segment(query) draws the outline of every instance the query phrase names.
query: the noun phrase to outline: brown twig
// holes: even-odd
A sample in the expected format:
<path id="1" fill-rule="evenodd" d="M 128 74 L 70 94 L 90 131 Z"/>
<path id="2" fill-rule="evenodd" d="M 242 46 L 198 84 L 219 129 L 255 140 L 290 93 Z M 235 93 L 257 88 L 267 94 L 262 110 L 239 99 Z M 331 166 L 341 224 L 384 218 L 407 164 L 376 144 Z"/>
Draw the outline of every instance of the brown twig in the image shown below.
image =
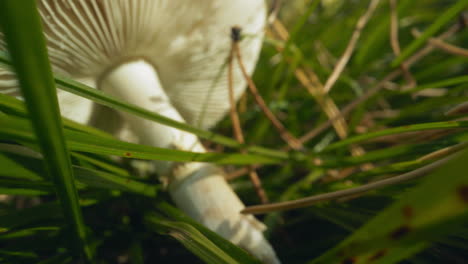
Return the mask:
<path id="1" fill-rule="evenodd" d="M 372 97 L 385 87 L 387 83 L 399 77 L 402 73 L 402 69 L 398 69 L 393 71 L 383 78 L 383 79 L 370 89 L 366 91 L 366 93 L 359 98 L 350 103 L 342 109 L 340 114 L 329 119 L 329 120 L 313 130 L 302 136 L 299 140 L 304 144 L 330 127 L 333 123 L 333 122 L 350 114 L 350 112 L 362 103 Z M 409 58 L 406 62 L 409 67 L 423 58 L 427 55 L 434 50 L 434 46 L 428 45 L 419 51 Z M 447 38 L 451 36 L 459 30 L 460 26 L 456 24 L 443 33 L 437 38 L 442 39 Z"/>
<path id="2" fill-rule="evenodd" d="M 322 42 L 318 41 L 317 40 L 314 44 L 315 51 L 318 60 L 320 64 L 323 68 L 329 70 L 330 72 L 335 64 L 336 64 L 337 58 L 334 57 L 328 49 L 324 46 Z"/>
<path id="3" fill-rule="evenodd" d="M 316 74 L 313 71 L 306 67 L 302 68 L 297 68 L 294 73 L 296 77 L 300 82 L 314 98 L 329 118 L 341 115 L 339 109 L 332 99 L 324 92 L 323 85 Z M 348 135 L 348 127 L 344 118 L 338 118 L 334 120 L 333 119 L 332 123 L 339 137 L 342 139 L 346 138 Z M 274 31 L 277 35 L 282 41 L 286 41 L 289 37 L 289 33 L 284 26 L 279 20 L 276 20 L 273 26 Z M 352 155 L 357 156 L 361 155 L 365 153 L 361 147 L 357 146 L 352 146 L 351 151 Z M 300 143 L 305 143 L 304 142 L 299 139 Z M 283 50 L 279 49 L 280 53 Z"/>
<path id="4" fill-rule="evenodd" d="M 284 141 L 293 149 L 298 150 L 302 149 L 302 144 L 290 133 L 287 130 L 284 126 L 268 107 L 266 103 L 258 91 L 257 87 L 248 74 L 243 62 L 239 46 L 237 41 L 233 41 L 233 51 L 243 75 L 248 84 L 249 89 L 258 105 L 262 110 L 265 115 L 270 121 L 277 130 Z"/>
<path id="5" fill-rule="evenodd" d="M 315 204 L 321 202 L 345 198 L 350 197 L 370 191 L 388 186 L 397 184 L 423 176 L 450 161 L 456 154 L 452 154 L 452 155 L 444 158 L 422 167 L 401 175 L 377 181 L 353 188 L 313 196 L 297 200 L 263 205 L 251 206 L 244 209 L 241 213 L 246 214 L 262 214 L 277 211 L 281 211 L 307 207 Z"/>
<path id="6" fill-rule="evenodd" d="M 229 94 L 230 106 L 231 104 L 230 112 L 231 122 L 232 120 L 234 134 L 236 139 L 239 143 L 244 144 L 245 140 L 242 130 L 240 120 L 238 114 L 236 101 L 235 100 L 233 84 L 233 62 L 235 49 L 234 48 L 237 42 L 235 36 L 234 30 L 237 30 L 233 28 L 233 36 L 232 46 L 229 58 L 228 69 L 228 78 Z M 254 167 L 249 165 L 247 169 L 252 183 L 262 203 L 268 203 L 268 197 L 264 189 L 263 189 L 261 181 Z M 244 150 L 242 152 L 246 153 Z"/>
<path id="7" fill-rule="evenodd" d="M 426 155 L 418 159 L 420 162 L 438 159 L 455 153 L 460 151 L 464 149 L 468 146 L 468 142 L 463 142 L 465 143 L 460 143 L 456 145 L 447 147 L 433 152 Z"/>
<path id="8" fill-rule="evenodd" d="M 365 92 L 365 94 L 345 106 L 339 114 L 330 118 L 324 123 L 299 138 L 300 142 L 304 144 L 317 136 L 333 125 L 338 120 L 348 115 L 358 106 L 372 97 L 380 91 L 385 88 L 386 84 L 399 77 L 402 73 L 401 69 L 398 69 L 385 76 L 382 80 Z M 417 52 L 406 61 L 409 67 L 422 59 L 427 55 L 434 50 L 434 47 L 430 45 L 425 45 L 427 46 Z M 459 24 L 455 24 L 446 31 L 438 36 L 437 38 L 441 40 L 448 38 L 457 32 L 463 26 Z M 246 174 L 248 171 L 243 168 L 229 174 L 228 179 L 234 179 Z M 276 27 L 275 28 L 276 32 L 280 32 L 279 35 L 285 36 L 288 32 L 281 25 Z M 262 166 L 256 166 L 257 169 Z"/>
<path id="9" fill-rule="evenodd" d="M 390 19 L 391 17 L 390 23 L 391 21 L 390 28 L 390 41 L 392 49 L 395 55 L 398 56 L 401 52 L 401 50 L 399 42 L 399 33 L 398 35 L 399 29 L 398 17 L 397 4 L 397 0 L 391 0 L 389 1 L 390 7 Z"/>
<path id="10" fill-rule="evenodd" d="M 245 168 L 245 167 L 236 170 L 230 173 L 229 173 L 225 176 L 226 180 L 230 181 L 240 177 L 247 174 L 249 172 L 249 168 Z M 252 166 L 256 169 L 257 169 L 263 166 L 257 165 Z"/>
<path id="11" fill-rule="evenodd" d="M 447 116 L 451 116 L 464 114 L 468 114 L 468 102 L 464 102 L 464 103 L 458 105 L 448 110 L 445 114 Z"/>
<path id="12" fill-rule="evenodd" d="M 390 0 L 391 23 L 390 26 L 390 41 L 393 52 L 395 56 L 399 56 L 401 54 L 401 50 L 399 42 L 399 33 L 398 35 L 399 29 L 397 5 L 397 0 Z M 415 79 L 410 72 L 407 63 L 403 62 L 400 66 L 400 68 L 409 86 L 404 88 L 407 89 L 415 87 L 417 84 Z"/>
<path id="13" fill-rule="evenodd" d="M 465 49 L 445 42 L 439 38 L 431 38 L 428 40 L 429 44 L 430 44 L 450 54 L 452 54 L 458 56 L 468 57 L 468 49 Z M 418 30 L 414 29 L 412 29 L 412 34 L 418 38 L 421 34 Z"/>
<path id="14" fill-rule="evenodd" d="M 273 0 L 270 8 L 269 13 L 267 20 L 269 24 L 272 24 L 277 18 L 282 5 L 282 0 Z"/>
<path id="15" fill-rule="evenodd" d="M 355 49 L 357 43 L 361 35 L 362 31 L 366 25 L 376 9 L 380 1 L 381 0 L 371 0 L 369 6 L 363 16 L 360 17 L 356 25 L 355 29 L 349 42 L 342 56 L 341 56 L 332 73 L 325 83 L 324 87 L 323 89 L 325 93 L 328 93 L 339 78 L 344 70 L 352 55 Z"/>

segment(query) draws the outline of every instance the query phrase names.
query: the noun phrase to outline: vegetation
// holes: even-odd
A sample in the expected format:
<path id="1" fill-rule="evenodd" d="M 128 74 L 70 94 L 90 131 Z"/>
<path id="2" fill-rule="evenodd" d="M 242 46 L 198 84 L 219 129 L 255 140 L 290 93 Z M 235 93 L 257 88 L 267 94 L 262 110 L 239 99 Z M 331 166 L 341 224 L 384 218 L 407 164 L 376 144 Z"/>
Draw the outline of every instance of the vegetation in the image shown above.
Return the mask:
<path id="1" fill-rule="evenodd" d="M 468 179 L 467 175 L 468 145 L 468 84 L 467 65 L 468 21 L 466 0 L 440 0 L 284 1 L 277 20 L 268 27 L 262 54 L 253 81 L 270 109 L 301 147 L 292 150 L 275 129 L 253 96 L 247 94 L 239 103 L 239 113 L 247 147 L 233 140 L 233 124 L 227 116 L 212 133 L 178 123 L 109 97 L 84 85 L 51 73 L 33 1 L 0 1 L 0 27 L 8 37 L 10 54 L 0 53 L 0 64 L 16 66 L 25 102 L 0 93 L 0 223 L 0 263 L 77 263 L 79 258 L 96 263 L 258 263 L 253 257 L 187 217 L 174 207 L 157 176 L 135 165 L 134 159 L 214 162 L 225 166 L 233 187 L 248 205 L 260 204 L 260 199 L 243 166 L 255 166 L 269 201 L 286 203 L 249 207 L 246 211 L 266 213 L 259 216 L 268 226 L 267 235 L 283 263 L 466 263 L 468 244 Z M 60 118 L 53 94 L 55 81 L 56 86 L 104 105 L 189 131 L 204 139 L 207 146 L 217 151 L 196 157 L 188 152 L 161 149 L 120 142 L 104 132 Z"/>

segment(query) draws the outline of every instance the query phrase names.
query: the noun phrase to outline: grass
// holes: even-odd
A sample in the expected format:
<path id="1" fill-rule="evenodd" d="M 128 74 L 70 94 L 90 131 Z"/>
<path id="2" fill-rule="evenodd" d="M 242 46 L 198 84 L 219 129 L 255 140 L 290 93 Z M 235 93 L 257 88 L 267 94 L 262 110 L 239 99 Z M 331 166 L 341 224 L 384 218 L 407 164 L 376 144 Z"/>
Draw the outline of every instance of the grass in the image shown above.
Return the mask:
<path id="1" fill-rule="evenodd" d="M 398 1 L 395 8 L 386 1 L 379 1 L 375 11 L 369 10 L 371 1 L 285 1 L 280 13 L 282 24 L 276 23 L 269 27 L 260 59 L 253 80 L 272 112 L 304 146 L 302 151 L 290 151 L 256 104 L 252 95 L 242 99 L 238 110 L 247 144 L 240 144 L 232 138 L 232 122 L 226 117 L 212 133 L 176 122 L 103 94 L 84 85 L 51 73 L 32 1 L 3 1 L 0 7 L 2 27 L 11 51 L 0 53 L 0 67 L 14 66 L 17 71 L 25 101 L 0 94 L 0 192 L 7 201 L 0 203 L 0 263 L 75 263 L 77 252 L 85 252 L 94 263 L 259 263 L 248 254 L 187 217 L 173 207 L 163 185 L 157 178 L 134 165 L 132 159 L 211 162 L 224 165 L 235 190 L 247 204 L 256 205 L 260 201 L 242 166 L 255 164 L 269 199 L 274 202 L 293 202 L 281 210 L 258 216 L 268 225 L 267 235 L 284 263 L 462 263 L 467 258 L 468 234 L 466 223 L 468 215 L 466 164 L 468 82 L 466 72 L 467 57 L 461 53 L 468 42 L 465 12 L 468 2 L 451 0 Z M 59 118 L 53 83 L 58 87 L 107 106 L 194 133 L 218 151 L 203 155 L 121 142 L 98 130 Z M 331 193 L 339 194 L 303 207 L 293 201 Z M 390 181 L 394 183 L 358 193 L 352 191 Z M 354 30 L 366 11 L 370 15 L 362 30 Z M 74 235 L 75 247 L 69 245 L 71 231 Z M 110 155 L 124 157 L 123 162 L 112 159 Z M 325 84 L 332 89 L 327 93 L 322 90 Z M 357 42 L 354 48 L 350 40 L 354 36 Z"/>
<path id="2" fill-rule="evenodd" d="M 83 256 L 87 259 L 92 259 L 91 251 L 87 243 L 86 230 L 80 207 L 69 153 L 65 140 L 51 67 L 48 59 L 46 46 L 42 31 L 40 18 L 34 1 L 19 2 L 15 1 L 3 1 L 0 8 L 4 12 L 0 13 L 2 27 L 7 41 L 12 59 L 22 90 L 25 101 L 40 148 L 43 155 L 46 174 L 54 183 L 54 188 L 61 203 L 66 220 L 71 229 L 74 245 L 74 255 L 79 258 Z M 9 127 L 7 123 L 2 122 L 4 127 Z M 36 43 L 32 46 L 28 43 Z"/>

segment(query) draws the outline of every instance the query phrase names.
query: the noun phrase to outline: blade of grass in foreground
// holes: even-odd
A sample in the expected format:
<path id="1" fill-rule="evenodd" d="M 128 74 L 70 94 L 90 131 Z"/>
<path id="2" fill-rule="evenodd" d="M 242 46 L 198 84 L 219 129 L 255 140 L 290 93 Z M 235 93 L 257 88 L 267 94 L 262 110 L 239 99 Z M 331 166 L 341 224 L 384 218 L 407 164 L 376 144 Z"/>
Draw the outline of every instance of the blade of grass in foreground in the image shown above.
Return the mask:
<path id="1" fill-rule="evenodd" d="M 165 202 L 158 202 L 156 206 L 159 211 L 172 220 L 186 223 L 194 227 L 222 250 L 227 253 L 233 258 L 243 264 L 260 264 L 260 262 L 248 253 L 212 231 L 197 222 L 191 218 L 185 215 L 178 209 Z"/>
<path id="2" fill-rule="evenodd" d="M 379 214 L 337 246 L 311 262 L 312 264 L 325 263 L 397 263 L 412 256 L 426 247 L 429 243 L 455 231 L 468 220 L 468 179 L 466 175 L 468 152 L 465 153 L 459 156 L 431 175 L 417 187 L 411 190 L 392 205 Z"/>
<path id="3" fill-rule="evenodd" d="M 169 221 L 155 214 L 148 214 L 145 218 L 148 227 L 164 235 L 168 235 L 179 241 L 181 243 L 189 250 L 196 255 L 206 263 L 211 264 L 241 264 L 234 259 L 215 244 L 194 227 L 187 223 L 181 222 Z"/>
<path id="4" fill-rule="evenodd" d="M 97 154 L 118 156 L 128 158 L 185 162 L 197 161 L 202 162 L 210 162 L 220 164 L 231 164 L 235 165 L 279 163 L 288 159 L 287 156 L 280 158 L 269 158 L 261 155 L 251 154 L 241 154 L 235 153 L 231 154 L 215 153 L 201 153 L 182 151 L 148 146 L 129 143 L 106 137 L 98 136 L 66 129 L 65 130 L 66 141 L 70 150 Z M 28 123 L 24 120 L 20 118 L 0 117 L 0 123 L 4 124 L 0 128 L 0 135 L 9 140 L 29 143 L 35 145 L 37 141 Z"/>
<path id="5" fill-rule="evenodd" d="M 8 114 L 20 117 L 27 118 L 29 117 L 24 102 L 14 97 L 0 93 L 0 110 Z M 89 126 L 84 125 L 68 119 L 63 117 L 62 121 L 65 127 L 71 129 L 88 133 L 92 135 L 98 135 L 113 138 L 113 136 L 96 128 Z"/>
<path id="6" fill-rule="evenodd" d="M 240 144 L 231 138 L 227 137 L 205 130 L 194 127 L 188 124 L 182 123 L 166 117 L 159 114 L 134 105 L 129 104 L 121 100 L 108 95 L 96 89 L 94 89 L 73 80 L 58 76 L 57 76 L 55 80 L 59 88 L 82 97 L 86 98 L 95 102 L 113 109 L 130 113 L 152 121 L 172 127 L 197 135 L 197 136 L 229 147 L 238 148 L 244 148 L 248 152 L 256 153 L 268 156 L 280 156 L 286 154 L 286 152 L 277 150 L 270 149 L 258 146 L 249 146 L 244 144 Z"/>
<path id="7" fill-rule="evenodd" d="M 33 125 L 38 138 L 45 162 L 46 168 L 54 180 L 56 192 L 61 202 L 67 221 L 72 227 L 74 235 L 74 244 L 77 256 L 84 254 L 86 258 L 91 259 L 91 251 L 86 242 L 86 230 L 80 208 L 69 155 L 62 129 L 62 124 L 59 112 L 58 102 L 51 69 L 49 62 L 39 15 L 34 0 L 19 1 L 15 0 L 2 0 L 0 4 L 0 21 L 13 62 Z"/>
<path id="8" fill-rule="evenodd" d="M 272 157 L 287 156 L 288 152 L 266 148 L 260 146 L 240 144 L 236 141 L 230 138 L 218 134 L 194 127 L 188 124 L 182 123 L 163 116 L 134 105 L 129 104 L 121 100 L 105 94 L 102 92 L 70 79 L 58 76 L 56 76 L 55 81 L 58 87 L 66 91 L 88 99 L 105 106 L 109 107 L 113 109 L 130 113 L 152 121 L 192 133 L 200 137 L 229 147 L 238 148 L 243 148 L 248 152 L 255 153 L 266 156 Z M 12 111 L 18 114 L 23 114 L 21 110 L 21 102 L 16 102 L 14 98 L 9 98 L 5 95 L 0 95 L 1 104 L 10 111 Z M 0 62 L 10 66 L 10 62 L 5 53 L 0 51 Z M 94 131 L 97 129 L 87 128 L 74 124 L 70 121 L 66 122 L 67 126 L 81 127 L 80 130 L 87 130 Z M 299 153 L 292 153 L 291 156 L 300 155 Z"/>
<path id="9" fill-rule="evenodd" d="M 0 179 L 0 193 L 26 192 L 30 190 L 29 195 L 35 194 L 36 190 L 40 190 L 44 193 L 53 192 L 49 185 L 49 179 L 43 176 L 48 176 L 41 166 L 43 161 L 41 158 L 26 157 L 18 155 L 5 155 L 0 153 L 0 164 L 7 168 L 0 170 Z M 74 165 L 73 168 L 75 178 L 78 181 L 77 188 L 81 190 L 88 187 L 101 189 L 116 190 L 133 193 L 150 197 L 154 197 L 159 189 L 158 185 L 141 182 L 135 177 L 129 175 L 125 176 L 121 176 L 98 170 Z M 8 186 L 16 187 L 15 190 L 10 190 Z M 22 166 L 22 164 L 27 164 L 27 168 Z"/>

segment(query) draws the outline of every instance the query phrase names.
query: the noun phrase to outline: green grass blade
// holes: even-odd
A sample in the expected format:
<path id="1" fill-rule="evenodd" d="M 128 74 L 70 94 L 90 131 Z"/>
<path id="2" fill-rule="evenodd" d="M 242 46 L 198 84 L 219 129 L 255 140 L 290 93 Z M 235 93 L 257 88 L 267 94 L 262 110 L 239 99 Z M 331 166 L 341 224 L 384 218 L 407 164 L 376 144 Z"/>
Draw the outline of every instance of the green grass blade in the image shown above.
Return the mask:
<path id="1" fill-rule="evenodd" d="M 123 101 L 105 94 L 98 90 L 89 87 L 73 80 L 61 77 L 56 77 L 56 83 L 64 90 L 91 100 L 113 109 L 127 112 L 146 119 L 150 120 L 194 134 L 201 138 L 203 138 L 229 147 L 240 148 L 244 148 L 248 151 L 265 155 L 282 155 L 286 152 L 273 150 L 257 146 L 249 146 L 239 143 L 231 138 L 227 137 L 182 123 L 134 105 L 129 104 Z"/>
<path id="2" fill-rule="evenodd" d="M 210 162 L 220 164 L 245 165 L 248 164 L 270 164 L 279 163 L 288 159 L 288 156 L 278 157 L 269 157 L 261 155 L 251 154 L 243 154 L 235 153 L 231 154 L 213 153 L 199 153 L 154 147 L 129 143 L 106 137 L 102 137 L 95 135 L 92 136 L 85 133 L 69 130 L 65 130 L 66 139 L 70 150 L 105 155 L 113 155 L 128 158 L 132 158 L 154 160 L 161 160 L 183 162 L 190 162 L 194 161 L 205 162 Z M 36 140 L 28 123 L 23 120 L 17 118 L 3 117 L 0 116 L 0 124 L 4 124 L 0 128 L 0 135 L 10 140 L 15 140 L 35 144 Z"/>
<path id="3" fill-rule="evenodd" d="M 116 176 L 112 174 L 100 171 L 74 166 L 74 170 L 78 181 L 94 188 L 103 188 L 111 190 L 119 190 L 129 192 L 131 192 L 145 196 L 151 197 L 155 197 L 158 190 L 158 186 L 143 183 L 131 178 L 127 177 L 122 177 Z"/>
<path id="4" fill-rule="evenodd" d="M 4 195 L 23 196 L 30 196 L 47 195 L 51 194 L 51 192 L 46 190 L 35 189 L 31 188 L 31 186 L 24 187 L 18 186 L 19 187 L 5 186 L 1 186 L 0 189 L 0 194 Z"/>
<path id="5" fill-rule="evenodd" d="M 0 178 L 0 186 L 6 190 L 25 190 L 23 191 L 29 190 L 42 194 L 47 194 L 51 192 L 53 192 L 54 188 L 53 184 L 50 183 L 45 181 L 34 181 L 20 180 L 4 179 Z M 33 195 L 32 193 L 29 195 Z"/>
<path id="6" fill-rule="evenodd" d="M 72 157 L 80 161 L 83 161 L 116 175 L 124 177 L 129 177 L 130 173 L 126 170 L 117 166 L 118 165 L 111 164 L 111 162 L 102 161 L 92 157 L 93 156 L 89 156 L 77 153 L 72 153 Z"/>
<path id="7" fill-rule="evenodd" d="M 27 251 L 16 251 L 0 250 L 0 260 L 2 260 L 2 263 L 21 263 L 21 262 L 25 263 L 34 261 L 30 259 L 37 259 L 37 255 L 33 252 Z"/>
<path id="8" fill-rule="evenodd" d="M 13 97 L 0 93 L 0 110 L 6 113 L 23 117 L 27 116 L 26 106 L 25 108 L 24 102 L 21 101 Z"/>
<path id="9" fill-rule="evenodd" d="M 376 16 L 374 16 L 367 26 L 369 28 L 363 33 L 361 43 L 355 53 L 354 58 L 355 68 L 361 71 L 366 68 L 370 66 L 365 63 L 367 62 L 375 60 L 378 55 L 381 54 L 384 48 L 390 48 L 386 46 L 389 40 L 390 20 L 390 12 L 384 12 L 386 13 Z M 410 0 L 400 0 L 398 2 L 397 13 L 401 15 L 405 13 L 414 5 L 414 1 Z"/>
<path id="10" fill-rule="evenodd" d="M 146 221 L 150 228 L 162 234 L 171 236 L 172 237 L 181 243 L 189 250 L 196 255 L 206 263 L 211 264 L 234 264 L 239 263 L 232 258 L 207 238 L 195 228 L 187 223 L 168 221 L 154 214 L 146 216 Z"/>
<path id="11" fill-rule="evenodd" d="M 41 180 L 43 179 L 39 176 L 33 171 L 24 167 L 19 163 L 0 152 L 0 168 L 2 168 L 0 171 L 0 176 L 3 177 L 7 177 L 14 176 L 15 179 L 36 180 Z"/>
<path id="12" fill-rule="evenodd" d="M 0 110 L 5 112 L 5 113 L 20 117 L 28 118 L 28 114 L 24 102 L 23 102 L 16 98 L 0 93 Z M 113 139 L 113 136 L 100 130 L 93 127 L 87 126 L 68 119 L 63 117 L 62 121 L 65 127 L 79 131 L 88 133 L 94 135 L 105 136 Z"/>
<path id="13" fill-rule="evenodd" d="M 324 159 L 323 163 L 319 166 L 334 168 L 348 166 L 358 165 L 370 162 L 375 162 L 382 161 L 393 158 L 397 158 L 400 159 L 408 157 L 420 157 L 443 148 L 450 147 L 456 147 L 455 142 L 460 143 L 461 148 L 466 148 L 468 143 L 468 137 L 462 136 L 452 139 L 453 141 L 446 140 L 439 142 L 434 142 L 423 144 L 406 144 L 367 152 L 366 154 L 359 156 L 352 156 L 341 158 L 332 158 Z M 422 163 L 421 161 L 416 164 Z"/>
<path id="14" fill-rule="evenodd" d="M 460 84 L 464 84 L 468 83 L 468 75 L 463 75 L 465 76 L 460 76 L 443 80 L 440 80 L 436 82 L 420 85 L 406 91 L 403 91 L 403 93 L 407 93 L 409 94 L 426 89 L 431 88 L 441 88 L 449 86 L 452 86 Z"/>
<path id="15" fill-rule="evenodd" d="M 410 43 L 407 47 L 403 49 L 401 53 L 392 63 L 392 67 L 397 67 L 406 59 L 410 56 L 419 48 L 431 37 L 435 34 L 444 26 L 449 22 L 461 12 L 468 6 L 468 0 L 459 0 L 452 6 L 437 18 L 432 25 L 427 28 L 422 35 Z"/>
<path id="16" fill-rule="evenodd" d="M 162 160 L 182 162 L 190 162 L 194 161 L 205 162 L 209 162 L 219 164 L 246 165 L 247 164 L 272 164 L 284 161 L 287 157 L 279 158 L 267 157 L 262 155 L 250 154 L 241 154 L 235 153 L 231 154 L 217 153 L 212 152 L 206 153 L 200 153 L 161 148 L 147 146 L 129 143 L 113 139 L 109 139 L 96 137 L 90 137 L 85 134 L 71 131 L 67 131 L 66 135 L 69 140 L 69 145 L 71 150 L 107 155 L 114 155 L 127 158 L 131 158 L 157 160 Z"/>
<path id="17" fill-rule="evenodd" d="M 289 37 L 284 44 L 284 46 L 282 49 L 282 55 L 285 56 L 289 55 L 289 53 L 294 53 L 291 55 L 298 55 L 293 52 L 297 51 L 297 47 L 294 46 L 297 38 L 305 26 L 312 13 L 315 11 L 320 3 L 320 1 L 313 0 L 309 2 L 309 6 L 305 12 L 300 17 L 294 26 L 290 33 Z M 271 87 L 277 87 L 280 75 L 281 74 L 273 74 L 272 82 Z M 277 67 L 277 72 L 283 70 L 287 65 L 287 61 L 283 59 Z M 296 63 L 300 62 L 298 58 L 296 58 Z M 292 76 L 292 72 L 290 72 L 289 75 Z M 303 58 L 303 55 L 298 57 Z"/>
<path id="18" fill-rule="evenodd" d="M 366 263 L 371 260 L 375 263 L 395 263 L 408 258 L 428 245 L 427 241 L 433 241 L 445 234 L 449 234 L 465 223 L 468 218 L 468 179 L 465 173 L 467 168 L 468 152 L 465 152 L 428 177 L 424 182 L 404 195 L 401 199 L 379 214 L 341 243 L 311 263 L 315 264 L 322 263 L 348 263 L 347 260 L 354 260 L 354 263 Z M 414 250 L 403 250 L 412 247 L 418 245 Z"/>
<path id="19" fill-rule="evenodd" d="M 450 121 L 446 122 L 439 122 L 427 123 L 411 125 L 400 127 L 392 128 L 374 132 L 372 132 L 352 137 L 348 139 L 340 141 L 336 143 L 330 145 L 323 151 L 329 151 L 356 143 L 361 142 L 375 138 L 385 136 L 404 133 L 411 132 L 428 130 L 443 129 L 447 129 L 468 128 L 468 121 Z"/>
<path id="20" fill-rule="evenodd" d="M 15 229 L 32 224 L 38 222 L 44 221 L 46 219 L 57 219 L 62 217 L 62 213 L 58 204 L 54 202 L 50 203 L 46 203 L 29 208 L 20 210 L 16 210 L 10 213 L 0 213 L 0 231 L 4 232 Z"/>
<path id="21" fill-rule="evenodd" d="M 32 122 L 45 158 L 45 166 L 54 180 L 57 194 L 62 204 L 67 221 L 72 227 L 77 256 L 84 254 L 87 259 L 91 258 L 91 253 L 86 241 L 86 228 L 82 216 L 74 181 L 70 159 L 62 130 L 62 126 L 52 72 L 49 62 L 43 34 L 41 28 L 41 22 L 34 0 L 19 1 L 11 0 L 0 1 L 0 21 L 20 84 Z"/>
<path id="22" fill-rule="evenodd" d="M 243 264 L 260 264 L 259 260 L 254 258 L 243 250 L 204 226 L 200 224 L 191 218 L 187 216 L 169 204 L 165 202 L 159 202 L 156 206 L 162 213 L 171 219 L 176 221 L 185 222 L 193 226 L 211 241 L 217 245 L 221 249 L 227 253 L 232 257 L 238 261 Z"/>
<path id="23" fill-rule="evenodd" d="M 59 227 L 55 226 L 40 226 L 42 227 L 37 227 L 22 229 L 23 230 L 13 231 L 8 233 L 4 233 L 0 234 L 0 240 L 5 240 L 17 238 L 31 237 L 35 235 L 37 235 L 37 233 L 46 233 L 52 231 L 60 231 Z"/>
<path id="24" fill-rule="evenodd" d="M 6 179 L 0 178 L 1 188 L 0 193 L 7 192 L 13 192 L 9 188 L 15 187 L 15 191 L 23 190 L 25 193 L 28 189 L 32 195 L 36 192 L 41 191 L 40 194 L 51 192 L 50 183 L 47 178 L 41 165 L 43 159 L 30 157 L 22 157 L 15 155 L 7 156 L 0 153 L 0 166 L 5 166 L 6 169 L 0 171 L 0 176 Z M 158 187 L 153 184 L 147 184 L 140 181 L 135 177 L 125 176 L 121 176 L 98 170 L 74 165 L 73 169 L 76 180 L 80 183 L 79 188 L 83 189 L 87 187 L 111 190 L 118 190 L 127 192 L 131 192 L 145 196 L 151 197 L 155 197 Z M 27 168 L 20 164 L 27 164 Z M 18 190 L 18 186 L 23 188 Z"/>
<path id="25" fill-rule="evenodd" d="M 70 79 L 60 77 L 56 77 L 56 83 L 62 88 L 67 91 L 91 100 L 114 109 L 128 112 L 146 119 L 150 120 L 182 130 L 192 133 L 200 137 L 229 147 L 240 148 L 244 148 L 246 151 L 272 157 L 288 156 L 287 152 L 270 149 L 258 146 L 251 146 L 240 144 L 236 141 L 230 138 L 211 132 L 194 127 L 184 123 L 181 123 L 158 114 L 120 100 L 107 95 L 102 92 Z M 21 102 L 15 102 L 16 99 L 0 94 L 0 103 L 2 107 L 19 114 L 23 114 L 20 106 Z M 80 125 L 69 120 L 64 122 L 68 127 L 72 127 L 82 131 L 90 131 L 94 134 L 102 133 L 95 129 Z M 9 61 L 5 54 L 0 51 L 0 62 L 9 63 Z"/>

